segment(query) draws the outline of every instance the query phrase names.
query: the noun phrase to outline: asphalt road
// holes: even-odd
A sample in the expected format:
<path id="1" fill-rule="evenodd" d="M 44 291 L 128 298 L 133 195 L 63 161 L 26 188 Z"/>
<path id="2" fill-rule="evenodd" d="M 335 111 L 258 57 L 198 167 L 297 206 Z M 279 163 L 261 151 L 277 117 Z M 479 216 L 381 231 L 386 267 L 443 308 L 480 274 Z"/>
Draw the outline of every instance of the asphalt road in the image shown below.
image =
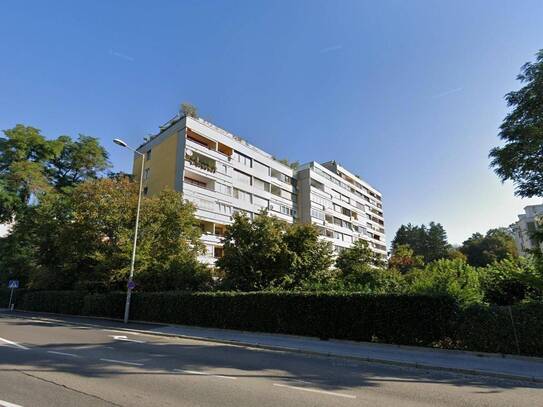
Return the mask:
<path id="1" fill-rule="evenodd" d="M 116 331 L 114 327 L 101 328 L 0 316 L 0 406 L 123 406 L 415 406 L 543 406 L 543 387 L 534 384 L 419 370 L 336 359 L 262 350 L 221 344 Z"/>

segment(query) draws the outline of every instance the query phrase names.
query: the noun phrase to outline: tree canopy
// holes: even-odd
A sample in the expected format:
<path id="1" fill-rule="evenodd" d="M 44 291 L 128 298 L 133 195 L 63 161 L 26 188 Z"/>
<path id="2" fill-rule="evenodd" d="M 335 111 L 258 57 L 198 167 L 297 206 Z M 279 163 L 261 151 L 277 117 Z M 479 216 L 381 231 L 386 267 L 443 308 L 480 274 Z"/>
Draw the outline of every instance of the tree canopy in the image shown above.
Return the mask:
<path id="1" fill-rule="evenodd" d="M 445 230 L 440 223 L 430 222 L 428 226 L 424 225 L 413 225 L 410 223 L 406 225 L 401 225 L 396 234 L 392 242 L 392 253 L 396 253 L 400 245 L 408 245 L 412 250 L 414 256 L 421 256 L 426 264 L 435 260 L 448 257 L 452 246 L 447 241 L 447 235 Z"/>
<path id="2" fill-rule="evenodd" d="M 466 257 L 469 264 L 478 267 L 483 267 L 500 260 L 510 257 L 518 257 L 516 245 L 510 234 L 505 229 L 491 229 L 484 235 L 476 232 L 461 245 L 460 250 Z"/>
<path id="3" fill-rule="evenodd" d="M 227 228 L 224 243 L 224 256 L 217 261 L 217 266 L 225 273 L 224 282 L 226 287 L 244 291 L 258 290 L 272 288 L 296 288 L 309 279 L 318 278 L 319 273 L 325 272 L 332 264 L 332 249 L 329 243 L 319 239 L 318 230 L 312 225 L 289 224 L 272 216 L 268 216 L 266 212 L 261 212 L 252 220 L 240 213 L 234 214 L 234 223 Z"/>
<path id="4" fill-rule="evenodd" d="M 41 196 L 52 189 L 60 191 L 74 186 L 83 181 L 95 178 L 109 168 L 108 154 L 96 138 L 82 135 L 75 141 L 68 136 L 61 136 L 53 140 L 48 140 L 42 135 L 40 130 L 33 127 L 19 124 L 13 128 L 3 131 L 5 137 L 0 137 L 0 222 L 7 222 L 12 220 L 16 214 L 20 214 L 32 202 L 38 201 Z"/>
<path id="5" fill-rule="evenodd" d="M 515 194 L 522 197 L 543 196 L 543 49 L 537 53 L 536 62 L 528 62 L 521 68 L 521 72 L 516 78 L 525 85 L 520 89 L 509 93 L 505 96 L 508 106 L 513 109 L 508 113 L 500 127 L 499 138 L 506 143 L 501 147 L 495 147 L 490 151 L 491 165 L 502 181 L 512 180 L 515 185 Z"/>

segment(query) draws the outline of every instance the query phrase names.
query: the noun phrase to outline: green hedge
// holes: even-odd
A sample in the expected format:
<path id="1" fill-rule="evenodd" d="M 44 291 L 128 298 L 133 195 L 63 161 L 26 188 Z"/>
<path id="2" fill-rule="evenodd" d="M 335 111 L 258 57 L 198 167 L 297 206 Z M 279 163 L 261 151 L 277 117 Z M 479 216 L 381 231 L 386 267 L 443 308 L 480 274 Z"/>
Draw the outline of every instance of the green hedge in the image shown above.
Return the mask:
<path id="1" fill-rule="evenodd" d="M 84 300 L 86 293 L 77 291 L 30 291 L 26 292 L 19 292 L 16 304 L 17 309 L 29 311 L 36 311 L 67 314 L 80 315 L 82 312 Z"/>
<path id="2" fill-rule="evenodd" d="M 511 313 L 508 307 L 475 305 L 463 310 L 457 325 L 456 337 L 462 348 L 487 352 L 510 354 L 517 354 L 519 349 L 522 355 L 543 356 L 543 303 L 528 303 L 511 306 Z"/>
<path id="3" fill-rule="evenodd" d="M 518 349 L 508 307 L 473 306 L 461 309 L 452 297 L 421 295 L 370 295 L 355 293 L 285 293 L 265 292 L 242 293 L 234 292 L 191 293 L 173 292 L 143 293 L 133 292 L 130 319 L 137 320 L 220 328 L 311 336 L 315 337 L 454 348 L 478 351 L 515 354 L 519 352 L 525 355 L 543 356 L 543 304 L 539 303 L 516 305 L 511 308 L 518 340 Z M 126 293 L 88 294 L 77 291 L 41 291 L 19 290 L 16 305 L 17 309 L 116 318 L 123 318 Z M 6 294 L 0 291 L 0 301 Z"/>

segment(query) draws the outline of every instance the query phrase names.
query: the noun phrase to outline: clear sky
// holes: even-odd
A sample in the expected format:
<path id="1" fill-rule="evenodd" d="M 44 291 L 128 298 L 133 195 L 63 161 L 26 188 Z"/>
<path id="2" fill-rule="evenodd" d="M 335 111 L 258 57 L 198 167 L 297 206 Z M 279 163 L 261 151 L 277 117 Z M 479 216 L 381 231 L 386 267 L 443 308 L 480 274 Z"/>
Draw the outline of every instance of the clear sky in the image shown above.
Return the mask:
<path id="1" fill-rule="evenodd" d="M 110 141 L 118 136 L 135 145 L 175 114 L 181 101 L 190 101 L 198 107 L 202 116 L 276 156 L 304 162 L 336 160 L 383 192 L 388 241 L 402 223 L 442 222 L 452 243 L 460 243 L 472 233 L 512 223 L 525 205 L 542 201 L 514 198 L 512 185 L 502 185 L 488 166 L 488 150 L 498 143 L 497 130 L 507 110 L 502 96 L 520 85 L 515 79 L 520 69 L 543 45 L 543 1 L 304 1 L 101 1 L 4 1 L 0 2 L 0 130 L 22 123 L 40 128 L 46 136 L 86 134 L 99 137 L 110 152 L 116 170 L 131 171 L 131 156 Z"/>

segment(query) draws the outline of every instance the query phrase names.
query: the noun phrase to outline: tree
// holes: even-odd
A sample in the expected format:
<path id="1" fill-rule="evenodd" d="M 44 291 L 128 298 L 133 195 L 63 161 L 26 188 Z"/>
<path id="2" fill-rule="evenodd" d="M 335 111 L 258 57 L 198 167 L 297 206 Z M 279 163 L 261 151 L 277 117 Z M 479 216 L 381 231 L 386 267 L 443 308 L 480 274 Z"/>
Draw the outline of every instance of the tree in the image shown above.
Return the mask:
<path id="1" fill-rule="evenodd" d="M 424 260 L 423 256 L 419 255 L 415 255 L 414 252 L 409 245 L 405 244 L 399 244 L 393 251 L 388 263 L 389 268 L 396 269 L 401 273 L 404 274 L 408 272 L 412 269 L 422 267 L 424 266 Z"/>
<path id="2" fill-rule="evenodd" d="M 322 280 L 333 263 L 333 251 L 331 243 L 320 239 L 318 230 L 314 225 L 308 224 L 294 224 L 288 226 L 283 237 L 287 250 L 285 253 L 285 264 L 286 274 L 280 284 L 283 288 L 297 288 L 301 286 L 306 282 Z"/>
<path id="3" fill-rule="evenodd" d="M 44 138 L 39 129 L 19 124 L 12 129 L 2 131 L 5 137 L 0 138 L 0 196 L 2 200 L 0 218 L 3 222 L 12 220 L 16 213 L 24 209 L 28 204 L 32 196 L 47 191 L 50 187 L 44 169 L 48 160 L 60 151 L 59 145 Z"/>
<path id="4" fill-rule="evenodd" d="M 298 224 L 290 225 L 272 216 L 268 216 L 265 211 L 256 216 L 252 221 L 242 214 L 235 214 L 233 224 L 228 227 L 225 235 L 224 246 L 224 256 L 218 260 L 216 264 L 224 273 L 224 287 L 245 291 L 268 289 L 272 288 L 293 289 L 302 287 L 309 281 L 320 280 L 329 269 L 332 264 L 332 250 L 330 244 L 320 239 L 318 231 L 315 226 Z"/>
<path id="5" fill-rule="evenodd" d="M 528 62 L 521 69 L 521 73 L 516 77 L 520 82 L 526 84 L 521 89 L 509 93 L 505 96 L 508 106 L 513 108 L 504 120 L 500 128 L 499 136 L 506 144 L 502 147 L 495 147 L 490 152 L 491 166 L 503 182 L 509 180 L 513 181 L 516 187 L 515 194 L 521 197 L 543 196 L 543 49 L 537 53 L 535 62 Z"/>
<path id="6" fill-rule="evenodd" d="M 46 193 L 52 189 L 61 190 L 72 187 L 85 180 L 96 178 L 109 167 L 108 154 L 95 138 L 80 135 L 78 140 L 74 141 L 68 136 L 62 136 L 54 140 L 47 140 L 41 133 L 39 129 L 19 124 L 12 129 L 4 130 L 5 137 L 0 138 L 0 222 L 12 221 L 15 215 L 23 213 L 31 202 L 35 203 Z"/>
<path id="7" fill-rule="evenodd" d="M 61 136 L 56 140 L 62 147 L 58 155 L 54 156 L 50 161 L 48 168 L 48 173 L 51 179 L 52 184 L 59 190 L 72 187 L 81 182 L 91 179 L 96 179 L 101 174 L 105 172 L 111 166 L 108 160 L 108 154 L 104 147 L 100 145 L 98 139 L 80 134 L 77 140 L 73 140 L 68 136 Z"/>
<path id="8" fill-rule="evenodd" d="M 401 274 L 396 269 L 385 269 L 385 263 L 381 257 L 370 249 L 367 242 L 362 239 L 358 239 L 352 246 L 341 251 L 336 260 L 336 267 L 340 270 L 341 274 L 332 288 L 353 291 L 372 293 L 388 293 L 401 291 L 403 283 Z"/>
<path id="9" fill-rule="evenodd" d="M 525 300 L 531 299 L 540 301 L 543 300 L 543 274 L 538 268 L 534 258 L 513 258 L 509 257 L 495 262 L 480 270 L 482 286 L 484 293 L 484 300 L 490 303 L 500 305 L 512 305 Z"/>
<path id="10" fill-rule="evenodd" d="M 392 251 L 395 252 L 400 245 L 407 245 L 412 249 L 415 256 L 422 256 L 426 264 L 435 260 L 448 257 L 451 247 L 447 240 L 447 235 L 442 225 L 438 223 L 430 222 L 428 226 L 424 225 L 419 226 L 410 224 L 401 226 L 398 230 L 392 243 Z"/>
<path id="11" fill-rule="evenodd" d="M 252 222 L 245 214 L 237 213 L 234 217 L 234 223 L 227 228 L 224 239 L 224 254 L 215 264 L 225 273 L 224 285 L 228 288 L 244 291 L 261 290 L 269 287 L 285 275 L 285 254 L 288 249 L 283 237 L 287 224 L 274 217 L 269 216 L 265 213 L 259 213 Z"/>
<path id="12" fill-rule="evenodd" d="M 182 104 L 181 102 L 181 109 L 180 109 L 183 116 L 189 117 L 198 118 L 198 109 L 193 105 L 187 102 L 183 102 Z"/>
<path id="13" fill-rule="evenodd" d="M 464 304 L 476 303 L 481 302 L 483 295 L 479 275 L 476 269 L 461 260 L 440 259 L 426 265 L 424 269 L 416 269 L 406 275 L 407 288 L 409 292 L 418 294 L 443 295 L 450 295 L 456 298 L 460 302 Z"/>
<path id="14" fill-rule="evenodd" d="M 0 240 L 0 265 L 7 269 L 3 274 L 11 276 L 23 269 L 29 287 L 44 289 L 83 289 L 100 290 L 125 288 L 129 271 L 137 201 L 138 185 L 126 177 L 116 177 L 82 182 L 69 193 L 51 191 L 43 196 L 39 203 L 27 208 L 9 236 Z M 203 252 L 203 245 L 200 240 L 201 230 L 194 215 L 195 209 L 193 205 L 184 201 L 179 193 L 165 189 L 161 194 L 142 201 L 135 279 L 139 290 L 197 290 L 209 288 L 212 282 L 210 271 L 198 262 L 198 255 Z"/>
<path id="15" fill-rule="evenodd" d="M 485 236 L 479 233 L 474 233 L 470 238 L 463 242 L 460 250 L 467 258 L 469 264 L 476 267 L 483 267 L 495 262 L 510 257 L 518 257 L 516 245 L 510 234 L 505 229 L 492 229 L 487 232 Z"/>
<path id="16" fill-rule="evenodd" d="M 357 239 L 351 247 L 343 249 L 336 258 L 336 267 L 341 270 L 344 276 L 349 276 L 349 275 L 373 270 L 374 268 L 381 267 L 384 265 L 382 258 L 377 254 L 371 250 L 367 242 L 363 239 Z"/>

